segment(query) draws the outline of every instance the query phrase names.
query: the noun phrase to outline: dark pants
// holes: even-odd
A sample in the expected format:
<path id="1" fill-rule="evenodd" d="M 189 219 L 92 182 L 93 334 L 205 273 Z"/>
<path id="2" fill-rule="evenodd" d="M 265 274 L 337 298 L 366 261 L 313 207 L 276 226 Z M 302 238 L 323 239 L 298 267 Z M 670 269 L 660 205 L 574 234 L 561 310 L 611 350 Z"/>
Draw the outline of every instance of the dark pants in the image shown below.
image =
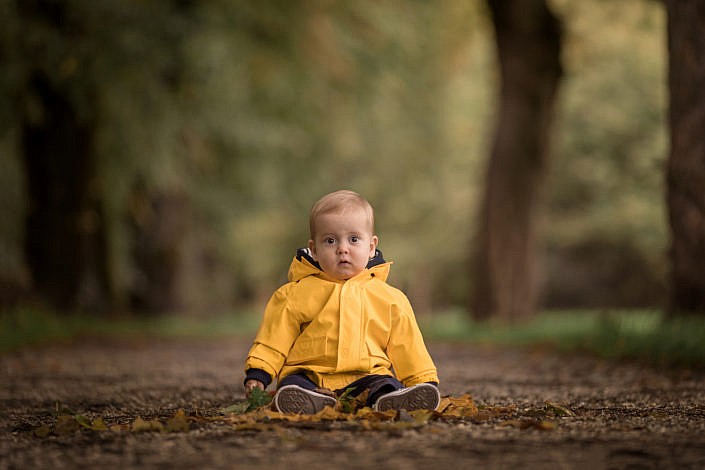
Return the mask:
<path id="1" fill-rule="evenodd" d="M 366 390 L 369 390 L 366 406 L 372 407 L 379 397 L 383 395 L 400 389 L 404 387 L 402 383 L 394 377 L 386 375 L 367 375 L 355 381 L 343 388 L 334 391 L 337 396 L 340 396 L 348 390 L 351 390 L 347 396 L 357 397 Z M 313 390 L 319 387 L 313 381 L 303 374 L 292 374 L 281 380 L 278 384 L 278 388 L 287 385 L 297 385 L 308 390 Z"/>

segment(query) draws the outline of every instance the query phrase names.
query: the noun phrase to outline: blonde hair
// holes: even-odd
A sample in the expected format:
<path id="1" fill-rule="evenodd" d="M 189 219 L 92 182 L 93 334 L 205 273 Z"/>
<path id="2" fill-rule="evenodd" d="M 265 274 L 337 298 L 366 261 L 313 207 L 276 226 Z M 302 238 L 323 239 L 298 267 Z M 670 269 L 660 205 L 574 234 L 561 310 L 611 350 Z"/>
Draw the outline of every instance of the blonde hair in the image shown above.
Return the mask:
<path id="1" fill-rule="evenodd" d="M 369 221 L 371 233 L 374 233 L 374 210 L 370 203 L 358 193 L 348 190 L 340 190 L 328 194 L 319 199 L 312 207 L 310 213 L 309 221 L 310 235 L 313 240 L 315 236 L 315 223 L 318 217 L 324 214 L 335 213 L 341 213 L 349 209 L 360 209 L 364 211 Z"/>

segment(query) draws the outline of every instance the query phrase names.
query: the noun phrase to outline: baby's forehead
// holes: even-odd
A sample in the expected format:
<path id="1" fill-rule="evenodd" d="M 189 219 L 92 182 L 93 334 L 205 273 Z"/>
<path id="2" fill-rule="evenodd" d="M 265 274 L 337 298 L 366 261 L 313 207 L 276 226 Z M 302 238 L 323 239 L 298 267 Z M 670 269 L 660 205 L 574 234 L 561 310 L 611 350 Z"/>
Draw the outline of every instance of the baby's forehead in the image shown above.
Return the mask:
<path id="1" fill-rule="evenodd" d="M 368 216 L 367 212 L 363 206 L 352 204 L 348 204 L 346 205 L 340 205 L 333 207 L 331 207 L 319 213 L 318 217 L 330 215 L 341 216 L 361 215 Z"/>
<path id="2" fill-rule="evenodd" d="M 333 210 L 318 214 L 315 219 L 316 225 L 322 224 L 329 227 L 316 227 L 319 229 L 327 229 L 334 228 L 351 231 L 359 231 L 364 232 L 372 230 L 372 220 L 364 209 L 359 207 L 351 207 L 340 210 Z"/>

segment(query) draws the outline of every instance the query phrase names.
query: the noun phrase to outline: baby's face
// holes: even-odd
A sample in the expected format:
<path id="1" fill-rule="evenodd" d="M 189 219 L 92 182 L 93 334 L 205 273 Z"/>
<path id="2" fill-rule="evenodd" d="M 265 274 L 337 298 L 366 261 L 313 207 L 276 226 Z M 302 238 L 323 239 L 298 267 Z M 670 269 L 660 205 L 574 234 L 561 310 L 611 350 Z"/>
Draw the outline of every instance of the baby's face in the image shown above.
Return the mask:
<path id="1" fill-rule="evenodd" d="M 363 210 L 348 210 L 342 213 L 329 213 L 320 215 L 315 222 L 316 233 L 314 240 L 309 240 L 309 247 L 313 253 L 313 257 L 319 264 L 324 272 L 335 279 L 346 280 L 360 273 L 366 266 L 370 258 L 374 256 L 377 243 L 377 237 L 371 233 L 371 224 Z"/>

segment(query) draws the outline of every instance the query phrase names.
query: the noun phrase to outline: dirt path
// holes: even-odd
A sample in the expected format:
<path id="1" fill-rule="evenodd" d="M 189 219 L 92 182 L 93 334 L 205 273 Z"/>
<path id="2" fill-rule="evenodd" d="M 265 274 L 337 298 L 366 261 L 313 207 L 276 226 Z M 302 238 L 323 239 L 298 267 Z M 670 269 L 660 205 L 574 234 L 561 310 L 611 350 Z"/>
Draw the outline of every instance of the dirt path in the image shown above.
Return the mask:
<path id="1" fill-rule="evenodd" d="M 626 363 L 615 364 L 591 358 L 559 355 L 544 351 L 521 351 L 446 344 L 429 345 L 442 377 L 442 394 L 458 396 L 469 392 L 480 406 L 507 407 L 506 412 L 483 420 L 432 421 L 420 427 L 368 430 L 337 424 L 279 425 L 244 431 L 221 421 L 198 420 L 187 432 L 76 431 L 41 435 L 42 425 L 55 425 L 57 404 L 90 419 L 101 417 L 109 427 L 132 422 L 137 418 L 168 420 L 180 407 L 190 416 L 217 416 L 220 409 L 243 398 L 240 367 L 248 345 L 245 340 L 222 340 L 212 341 L 175 341 L 91 342 L 0 355 L 0 468 L 66 468 L 89 467 L 130 468 L 443 468 L 635 468 L 705 468 L 705 371 L 659 370 Z"/>

